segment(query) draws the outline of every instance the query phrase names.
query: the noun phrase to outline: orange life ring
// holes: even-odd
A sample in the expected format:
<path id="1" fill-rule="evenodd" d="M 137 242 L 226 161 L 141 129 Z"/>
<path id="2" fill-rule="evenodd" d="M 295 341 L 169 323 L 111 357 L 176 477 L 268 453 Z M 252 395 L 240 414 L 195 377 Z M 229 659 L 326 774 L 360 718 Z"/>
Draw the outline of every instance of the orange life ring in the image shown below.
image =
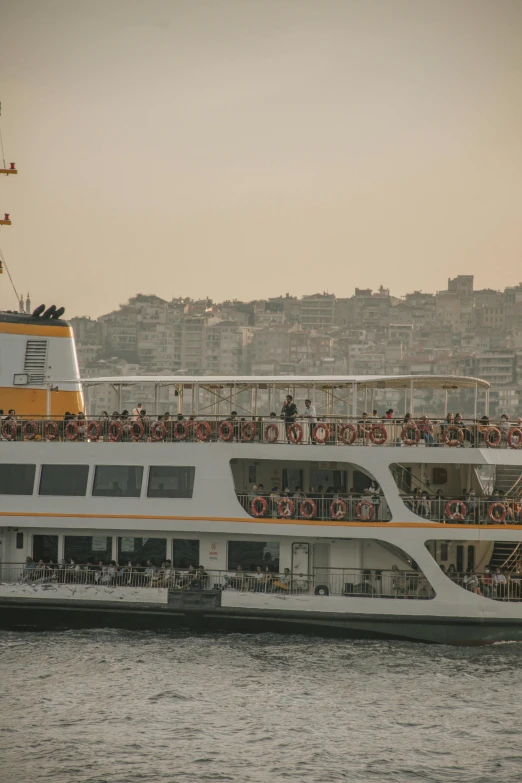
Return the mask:
<path id="1" fill-rule="evenodd" d="M 289 442 L 294 443 L 301 443 L 303 436 L 303 429 L 301 425 L 296 422 L 287 425 L 287 435 Z"/>
<path id="2" fill-rule="evenodd" d="M 251 511 L 253 516 L 257 518 L 265 516 L 267 509 L 267 502 L 265 498 L 261 496 L 258 496 L 253 498 L 251 505 Z M 259 503 L 261 507 L 259 509 Z"/>
<path id="3" fill-rule="evenodd" d="M 347 505 L 345 501 L 341 498 L 337 498 L 331 502 L 330 507 L 330 514 L 331 518 L 335 520 L 339 520 L 344 519 L 347 513 Z"/>
<path id="4" fill-rule="evenodd" d="M 101 432 L 101 426 L 99 422 L 94 420 L 88 422 L 86 428 L 86 432 L 88 439 L 95 442 L 99 439 Z"/>
<path id="5" fill-rule="evenodd" d="M 520 449 L 522 446 L 522 429 L 518 427 L 512 427 L 508 432 L 507 438 L 507 442 L 510 447 L 514 449 Z M 513 439 L 516 437 L 516 440 Z"/>
<path id="6" fill-rule="evenodd" d="M 295 508 L 294 502 L 288 497 L 282 497 L 278 504 L 278 513 L 280 517 L 287 518 L 291 517 L 294 514 Z"/>
<path id="7" fill-rule="evenodd" d="M 219 429 L 219 436 L 221 440 L 226 441 L 232 441 L 234 437 L 234 426 L 232 422 L 228 421 L 225 421 L 220 424 Z"/>
<path id="8" fill-rule="evenodd" d="M 164 441 L 166 437 L 166 425 L 161 421 L 158 420 L 152 423 L 151 430 L 151 439 L 157 442 Z"/>
<path id="9" fill-rule="evenodd" d="M 386 428 L 383 424 L 374 424 L 371 429 L 369 435 L 370 440 L 376 445 L 383 445 L 387 442 L 388 438 L 388 432 Z M 380 433 L 380 437 L 376 437 L 376 433 Z"/>
<path id="10" fill-rule="evenodd" d="M 32 440 L 36 437 L 38 430 L 38 424 L 32 420 L 25 423 L 22 430 L 23 437 L 28 440 Z"/>
<path id="11" fill-rule="evenodd" d="M 504 523 L 507 513 L 505 505 L 502 503 L 497 501 L 490 504 L 488 508 L 488 517 L 492 522 L 499 523 Z M 494 513 L 495 509 L 500 509 L 500 515 L 496 517 Z"/>
<path id="12" fill-rule="evenodd" d="M 319 444 L 323 444 L 327 442 L 330 436 L 330 430 L 329 425 L 323 422 L 318 422 L 314 427 L 312 431 L 312 438 L 315 442 Z M 322 436 L 318 435 L 322 430 Z"/>
<path id="13" fill-rule="evenodd" d="M 8 420 L 3 422 L 2 429 L 2 437 L 8 441 L 12 441 L 15 439 L 17 432 L 17 423 L 11 420 Z"/>
<path id="14" fill-rule="evenodd" d="M 59 427 L 57 421 L 50 420 L 45 423 L 43 432 L 46 439 L 50 441 L 54 440 L 58 437 L 59 433 Z"/>
<path id="15" fill-rule="evenodd" d="M 241 434 L 242 440 L 246 442 L 250 442 L 254 440 L 256 433 L 256 421 L 246 421 L 241 424 Z"/>
<path id="16" fill-rule="evenodd" d="M 370 521 L 373 519 L 375 511 L 374 506 L 372 502 L 367 500 L 362 500 L 357 504 L 356 509 L 356 515 L 359 520 L 366 521 Z M 368 509 L 367 515 L 363 515 L 363 509 Z"/>
<path id="17" fill-rule="evenodd" d="M 79 432 L 79 428 L 77 422 L 73 420 L 68 421 L 65 427 L 65 436 L 67 440 L 76 441 L 78 438 Z"/>
<path id="18" fill-rule="evenodd" d="M 488 427 L 484 433 L 484 440 L 488 447 L 496 448 L 500 445 L 502 437 L 499 429 L 495 427 Z M 494 438 L 489 438 L 491 434 Z"/>
<path id="19" fill-rule="evenodd" d="M 183 441 L 187 439 L 188 433 L 188 422 L 181 420 L 177 420 L 174 425 L 173 432 L 174 439 L 177 441 Z"/>
<path id="20" fill-rule="evenodd" d="M 209 422 L 205 421 L 202 421 L 197 424 L 196 429 L 196 438 L 200 441 L 204 442 L 209 440 L 211 435 L 211 428 Z"/>
<path id="21" fill-rule="evenodd" d="M 416 426 L 412 424 L 408 424 L 403 427 L 401 434 L 401 438 L 405 446 L 412 446 L 417 445 L 420 439 L 420 432 Z M 408 433 L 413 431 L 415 434 L 414 438 L 408 437 Z"/>
<path id="22" fill-rule="evenodd" d="M 266 426 L 264 432 L 264 437 L 266 441 L 270 443 L 274 443 L 278 441 L 279 437 L 279 429 L 276 423 L 271 423 Z"/>
<path id="23" fill-rule="evenodd" d="M 343 444 L 348 445 L 352 445 L 358 437 L 357 428 L 353 424 L 347 423 L 342 425 L 339 431 L 339 439 Z M 350 435 L 347 438 L 347 433 Z"/>
<path id="24" fill-rule="evenodd" d="M 448 502 L 445 507 L 445 512 L 447 517 L 452 520 L 461 521 L 465 520 L 467 509 L 466 504 L 462 501 L 457 500 L 453 500 Z M 455 507 L 455 510 L 452 508 Z"/>
<path id="25" fill-rule="evenodd" d="M 142 421 L 136 420 L 131 423 L 130 428 L 130 433 L 132 438 L 134 442 L 138 442 L 143 437 L 145 430 L 144 426 Z"/>
<path id="26" fill-rule="evenodd" d="M 455 425 L 451 425 L 444 428 L 443 433 L 443 438 L 445 443 L 450 447 L 455 447 L 459 445 L 463 442 L 464 438 L 464 434 L 463 429 Z M 450 433 L 455 433 L 455 437 L 450 437 Z"/>
<path id="27" fill-rule="evenodd" d="M 117 442 L 122 440 L 123 432 L 123 426 L 120 420 L 115 419 L 108 424 L 108 430 L 109 438 L 111 442 Z"/>
<path id="28" fill-rule="evenodd" d="M 305 519 L 311 519 L 316 517 L 317 511 L 317 507 L 315 502 L 312 498 L 307 498 L 301 502 L 299 512 L 300 510 L 300 516 Z"/>

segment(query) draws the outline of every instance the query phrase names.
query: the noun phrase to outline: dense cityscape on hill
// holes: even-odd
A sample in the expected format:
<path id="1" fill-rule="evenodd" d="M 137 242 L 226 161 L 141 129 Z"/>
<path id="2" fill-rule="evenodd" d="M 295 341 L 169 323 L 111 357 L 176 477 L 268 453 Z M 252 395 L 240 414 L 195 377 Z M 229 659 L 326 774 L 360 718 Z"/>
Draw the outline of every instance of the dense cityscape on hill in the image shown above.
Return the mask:
<path id="1" fill-rule="evenodd" d="M 155 295 L 138 294 L 116 310 L 98 318 L 76 317 L 70 319 L 74 328 L 82 377 L 146 374 L 213 375 L 389 375 L 402 374 L 472 375 L 491 382 L 491 412 L 517 413 L 521 409 L 522 389 L 522 283 L 502 291 L 473 289 L 473 276 L 461 275 L 448 281 L 447 289 L 432 294 L 415 291 L 399 298 L 392 295 L 388 289 L 356 289 L 353 296 L 341 297 L 328 293 L 318 293 L 300 298 L 287 294 L 263 300 L 214 302 L 209 299 L 176 298 L 169 302 Z M 461 404 L 470 411 L 467 399 Z"/>

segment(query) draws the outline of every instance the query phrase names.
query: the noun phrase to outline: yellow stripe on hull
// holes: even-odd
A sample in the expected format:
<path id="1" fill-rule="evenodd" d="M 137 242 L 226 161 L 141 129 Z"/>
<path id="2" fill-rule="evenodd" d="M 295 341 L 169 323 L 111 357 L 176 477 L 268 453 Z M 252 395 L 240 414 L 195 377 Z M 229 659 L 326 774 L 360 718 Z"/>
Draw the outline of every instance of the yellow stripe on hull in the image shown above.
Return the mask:
<path id="1" fill-rule="evenodd" d="M 0 334 L 14 334 L 27 335 L 33 337 L 64 337 L 73 338 L 73 332 L 70 326 L 47 325 L 35 319 L 35 324 L 21 324 L 5 322 L 0 322 Z"/>
<path id="2" fill-rule="evenodd" d="M 27 417 L 47 417 L 47 401 L 48 393 L 45 389 L 21 387 L 0 387 L 0 407 L 6 415 L 9 409 L 14 409 L 17 415 Z M 66 390 L 51 391 L 50 398 L 50 416 L 63 416 L 64 412 L 77 413 L 83 410 L 83 399 L 80 391 Z"/>

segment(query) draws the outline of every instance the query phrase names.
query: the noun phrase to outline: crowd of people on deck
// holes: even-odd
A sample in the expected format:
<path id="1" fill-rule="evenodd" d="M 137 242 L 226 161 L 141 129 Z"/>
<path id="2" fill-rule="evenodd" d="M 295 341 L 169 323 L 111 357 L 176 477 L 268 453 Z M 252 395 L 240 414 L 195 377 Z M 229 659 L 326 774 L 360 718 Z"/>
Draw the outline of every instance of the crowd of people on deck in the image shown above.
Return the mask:
<path id="1" fill-rule="evenodd" d="M 471 568 L 463 572 L 458 572 L 454 564 L 450 564 L 447 568 L 443 565 L 439 566 L 449 579 L 465 589 L 478 595 L 498 600 L 522 600 L 522 563 L 517 561 L 513 570 L 499 567 L 484 566 L 483 572 L 478 572 Z"/>
<path id="2" fill-rule="evenodd" d="M 250 490 L 238 494 L 238 498 L 247 512 L 258 517 L 304 519 L 311 518 L 323 520 L 332 519 L 336 514 L 337 506 L 342 503 L 342 518 L 349 520 L 365 519 L 377 521 L 389 518 L 389 513 L 378 484 L 373 480 L 366 489 L 357 492 L 354 487 L 347 492 L 335 487 L 318 485 L 317 489 L 312 488 L 306 493 L 300 485 L 294 488 L 274 486 L 269 490 L 261 483 L 254 484 Z M 257 509 L 255 501 L 260 497 L 265 501 Z M 358 506 L 363 502 L 364 509 Z"/>
<path id="3" fill-rule="evenodd" d="M 132 411 L 126 410 L 109 412 L 104 410 L 96 417 L 87 417 L 84 412 L 72 413 L 67 411 L 62 417 L 30 417 L 19 415 L 11 408 L 6 414 L 0 409 L 0 436 L 4 439 L 31 439 L 38 437 L 79 440 L 116 440 L 131 441 L 156 440 L 231 440 L 245 442 L 277 442 L 325 444 L 347 442 L 340 434 L 342 427 L 348 423 L 353 427 L 353 442 L 364 445 L 386 442 L 391 445 L 412 445 L 420 443 L 430 447 L 446 445 L 449 434 L 458 447 L 510 444 L 517 448 L 522 444 L 522 417 L 511 418 L 504 412 L 497 421 L 485 415 L 478 419 L 464 419 L 461 413 L 448 413 L 444 419 L 430 419 L 425 413 L 415 418 L 410 412 L 399 417 L 391 407 L 383 416 L 375 409 L 371 414 L 364 412 L 358 417 L 319 416 L 311 399 L 306 399 L 300 413 L 292 395 L 288 394 L 279 415 L 273 411 L 267 416 L 241 417 L 235 409 L 225 418 L 202 414 L 187 415 L 166 413 L 151 416 L 140 402 Z M 375 440 L 375 425 L 386 428 L 386 441 Z M 119 437 L 112 437 L 111 425 L 116 425 Z M 89 430 L 88 422 L 96 422 L 99 428 Z M 49 422 L 53 425 L 50 436 Z M 222 425 L 226 427 L 224 438 Z"/>
<path id="4" fill-rule="evenodd" d="M 54 582 L 64 584 L 89 584 L 107 586 L 178 587 L 184 589 L 203 589 L 207 587 L 208 574 L 202 565 L 197 566 L 190 564 L 184 569 L 173 567 L 171 559 L 165 559 L 158 568 L 153 559 L 148 559 L 139 563 L 134 561 L 120 562 L 89 559 L 83 564 L 72 558 L 55 563 L 52 559 L 40 559 L 36 561 L 28 555 L 23 570 L 22 581 L 41 582 Z"/>
<path id="5" fill-rule="evenodd" d="M 471 524 L 483 523 L 518 524 L 522 523 L 522 498 L 506 496 L 502 490 L 495 490 L 489 495 L 478 495 L 475 489 L 463 489 L 460 494 L 447 497 L 440 488 L 432 495 L 425 489 L 418 488 L 410 495 L 402 495 L 405 504 L 413 513 L 427 520 L 442 522 L 465 522 Z M 459 504 L 457 515 L 453 519 L 451 512 L 455 504 Z M 450 504 L 450 513 L 448 513 L 448 504 Z"/>

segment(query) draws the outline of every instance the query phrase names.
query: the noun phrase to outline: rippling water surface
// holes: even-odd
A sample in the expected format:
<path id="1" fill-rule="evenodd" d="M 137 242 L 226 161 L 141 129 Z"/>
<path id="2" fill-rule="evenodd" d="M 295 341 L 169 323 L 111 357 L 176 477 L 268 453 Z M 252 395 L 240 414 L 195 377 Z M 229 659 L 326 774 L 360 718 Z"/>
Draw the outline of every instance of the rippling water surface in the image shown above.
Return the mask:
<path id="1" fill-rule="evenodd" d="M 455 648 L 381 642 L 351 642 L 272 636 L 153 634 L 102 630 L 59 633 L 0 632 L 0 780 L 4 783 L 70 783 L 152 783 L 210 781 L 327 783 L 331 781 L 413 781 L 475 783 L 519 783 L 522 777 L 522 691 L 522 645 L 502 644 L 486 648 Z"/>

